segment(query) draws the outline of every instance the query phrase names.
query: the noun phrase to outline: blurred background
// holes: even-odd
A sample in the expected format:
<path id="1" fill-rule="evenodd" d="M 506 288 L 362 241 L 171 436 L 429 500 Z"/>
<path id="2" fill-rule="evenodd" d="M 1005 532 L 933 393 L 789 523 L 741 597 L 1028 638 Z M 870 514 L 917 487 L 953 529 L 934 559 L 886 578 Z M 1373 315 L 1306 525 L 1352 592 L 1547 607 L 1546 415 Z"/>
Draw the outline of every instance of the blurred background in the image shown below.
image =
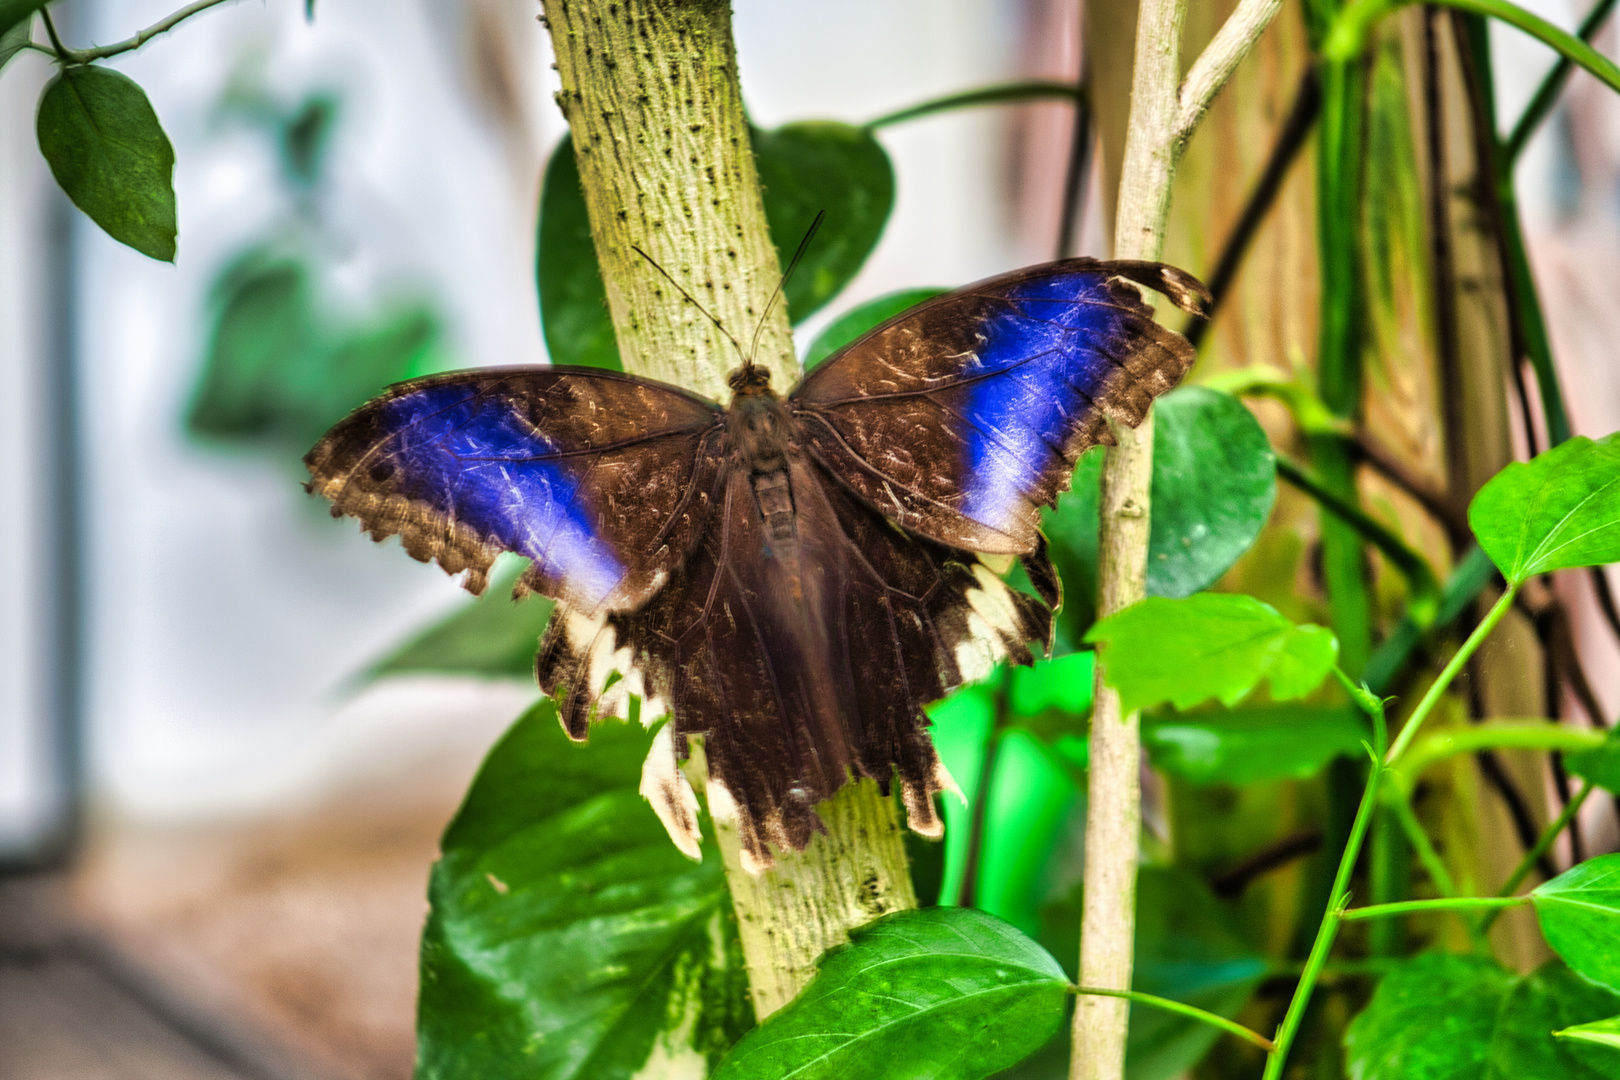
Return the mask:
<path id="1" fill-rule="evenodd" d="M 523 676 L 447 677 L 386 660 L 470 602 L 446 576 L 332 518 L 301 491 L 301 454 L 328 424 L 383 384 L 422 371 L 545 360 L 535 281 L 535 220 L 543 166 L 565 127 L 551 99 L 556 80 L 534 0 L 320 0 L 312 21 L 295 0 L 224 4 L 113 64 L 142 83 L 174 144 L 181 229 L 177 264 L 159 264 L 105 237 L 59 193 L 34 141 L 34 107 L 52 64 L 25 51 L 0 76 L 0 632 L 0 1077 L 247 1076 L 403 1078 L 411 1072 L 417 941 L 435 843 L 484 751 L 536 693 Z M 737 0 L 735 20 L 745 100 L 760 127 L 819 117 L 860 122 L 938 95 L 1018 78 L 1075 79 L 1083 50 L 1074 0 Z M 896 173 L 896 211 L 859 278 L 801 329 L 804 341 L 852 305 L 898 288 L 959 284 L 1055 254 L 1073 123 L 1065 103 L 955 111 L 882 131 Z M 1578 432 L 1620 427 L 1620 369 L 1602 360 L 1619 327 L 1611 292 L 1620 274 L 1620 105 L 1580 75 L 1521 162 L 1519 183 L 1532 252 Z M 52 8 L 72 45 L 120 39 L 168 14 L 172 0 L 69 0 Z M 1515 115 L 1553 58 L 1529 40 L 1494 26 L 1501 115 Z M 1096 197 L 1078 210 L 1078 252 L 1107 250 Z M 1567 29 L 1581 13 L 1560 0 L 1525 5 Z M 1592 613 L 1581 607 L 1576 630 L 1593 634 Z"/>

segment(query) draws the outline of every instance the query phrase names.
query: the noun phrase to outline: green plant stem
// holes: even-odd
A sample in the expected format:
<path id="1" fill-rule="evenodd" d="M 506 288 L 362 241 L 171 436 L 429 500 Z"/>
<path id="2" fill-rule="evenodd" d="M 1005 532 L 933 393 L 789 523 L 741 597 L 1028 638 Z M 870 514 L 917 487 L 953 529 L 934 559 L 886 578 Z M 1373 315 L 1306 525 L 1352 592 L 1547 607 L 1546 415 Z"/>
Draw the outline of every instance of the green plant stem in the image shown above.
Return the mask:
<path id="1" fill-rule="evenodd" d="M 56 57 L 64 63 L 71 62 L 71 51 L 66 49 L 59 36 L 53 20 L 46 8 L 40 8 L 39 12 Z"/>
<path id="2" fill-rule="evenodd" d="M 1519 157 L 1530 138 L 1551 111 L 1575 67 L 1575 63 L 1567 57 L 1561 57 L 1539 86 L 1503 144 L 1506 161 L 1511 164 Z M 1583 19 L 1576 35 L 1583 41 L 1589 42 L 1606 21 L 1616 5 L 1617 0 L 1598 0 Z"/>
<path id="3" fill-rule="evenodd" d="M 1391 785 L 1386 791 L 1385 802 L 1394 814 L 1436 888 L 1447 898 L 1455 897 L 1458 891 L 1454 881 L 1439 856 L 1427 834 L 1417 819 L 1409 797 L 1396 785 Z"/>
<path id="4" fill-rule="evenodd" d="M 1416 743 L 1396 768 L 1398 783 L 1408 792 L 1420 774 L 1433 765 L 1450 757 L 1493 749 L 1522 749 L 1544 751 L 1575 751 L 1592 749 L 1605 743 L 1605 734 L 1601 731 L 1575 729 L 1561 726 L 1544 719 L 1495 720 L 1487 723 L 1432 733 Z"/>
<path id="5" fill-rule="evenodd" d="M 109 45 L 80 50 L 63 50 L 48 16 L 43 8 L 40 13 L 45 16 L 47 31 L 65 63 L 84 64 L 136 50 L 153 38 L 173 29 L 182 22 L 203 11 L 229 1 L 225 0 L 198 0 L 178 10 L 126 39 Z"/>
<path id="6" fill-rule="evenodd" d="M 1260 1033 L 1218 1015 L 1193 1006 L 1147 993 L 1082 987 L 1075 986 L 1070 989 L 1076 994 L 1118 998 L 1140 1003 L 1198 1020 L 1244 1039 L 1268 1052 L 1275 1050 L 1275 1044 Z"/>
<path id="7" fill-rule="evenodd" d="M 1596 786 L 1587 780 L 1579 791 L 1573 795 L 1559 816 L 1545 828 L 1535 844 L 1526 854 L 1498 891 L 1499 897 L 1509 897 L 1516 891 L 1579 811 L 1582 805 Z M 1494 913 L 1487 916 L 1480 929 L 1488 930 L 1495 917 Z"/>
<path id="8" fill-rule="evenodd" d="M 946 95 L 881 115 L 863 125 L 868 130 L 881 128 L 941 113 L 965 108 L 1046 100 L 1060 100 L 1085 104 L 1086 91 L 1083 85 L 1071 82 L 1048 80 L 1028 80 L 993 85 Z"/>
<path id="9" fill-rule="evenodd" d="M 1400 759 L 1457 675 L 1511 608 L 1521 583 L 1511 583 L 1432 684 L 1400 732 L 1385 759 L 1390 764 Z"/>
<path id="10" fill-rule="evenodd" d="M 1346 910 L 1340 915 L 1343 921 L 1356 921 L 1398 916 L 1407 914 L 1434 911 L 1461 911 L 1508 908 L 1529 903 L 1529 897 L 1451 897 L 1439 899 L 1405 901 Z"/>
<path id="11" fill-rule="evenodd" d="M 1360 509 L 1328 488 L 1326 484 L 1299 465 L 1279 454 L 1276 459 L 1276 469 L 1279 477 L 1314 499 L 1324 508 L 1343 521 L 1386 556 L 1407 581 L 1410 592 L 1408 612 L 1419 626 L 1426 626 L 1433 622 L 1440 609 L 1441 591 L 1438 581 L 1426 560 L 1387 528 Z"/>
<path id="12" fill-rule="evenodd" d="M 1280 1080 L 1290 1047 L 1297 1036 L 1314 988 L 1326 964 L 1349 898 L 1349 881 L 1374 814 L 1383 770 L 1382 746 L 1374 747 L 1367 785 L 1336 873 L 1327 906 L 1298 984 L 1275 1038 L 1276 1047 L 1268 1057 L 1262 1080 Z"/>

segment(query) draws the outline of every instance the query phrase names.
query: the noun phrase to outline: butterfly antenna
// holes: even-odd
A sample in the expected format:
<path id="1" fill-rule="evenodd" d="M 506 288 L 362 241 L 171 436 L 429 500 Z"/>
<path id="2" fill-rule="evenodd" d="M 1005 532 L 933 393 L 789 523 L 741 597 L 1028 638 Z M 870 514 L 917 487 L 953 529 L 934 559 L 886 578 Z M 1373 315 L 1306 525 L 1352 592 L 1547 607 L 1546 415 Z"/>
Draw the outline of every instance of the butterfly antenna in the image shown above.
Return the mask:
<path id="1" fill-rule="evenodd" d="M 632 249 L 645 259 L 712 323 L 732 344 L 742 359 L 745 366 L 752 366 L 748 355 L 744 353 L 740 344 L 718 319 L 714 316 L 655 260 L 637 245 L 631 244 Z"/>
<path id="2" fill-rule="evenodd" d="M 765 309 L 757 325 L 746 362 L 751 366 L 755 355 L 763 328 L 776 301 L 782 296 L 785 286 L 792 276 L 807 250 L 826 214 L 825 209 L 817 213 L 807 230 L 786 270 L 782 276 Z"/>

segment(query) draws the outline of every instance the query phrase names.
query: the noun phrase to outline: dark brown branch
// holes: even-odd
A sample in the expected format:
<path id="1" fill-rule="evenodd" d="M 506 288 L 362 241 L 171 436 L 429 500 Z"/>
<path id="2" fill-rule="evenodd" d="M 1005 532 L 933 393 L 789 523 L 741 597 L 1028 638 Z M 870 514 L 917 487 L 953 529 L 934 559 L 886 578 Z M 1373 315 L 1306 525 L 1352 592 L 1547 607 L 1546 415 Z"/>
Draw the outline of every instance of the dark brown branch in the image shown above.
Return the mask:
<path id="1" fill-rule="evenodd" d="M 1454 552 L 1463 552 L 1472 542 L 1472 533 L 1465 514 L 1443 489 L 1415 471 L 1368 430 L 1364 429 L 1355 434 L 1349 445 L 1358 457 L 1413 498 L 1445 531 Z"/>
<path id="2" fill-rule="evenodd" d="M 1620 606 L 1618 606 L 1604 566 L 1589 567 L 1589 575 L 1601 611 L 1613 634 L 1620 642 Z"/>
<path id="3" fill-rule="evenodd" d="M 1429 237 L 1435 334 L 1440 380 L 1440 394 L 1448 492 L 1460 502 L 1467 497 L 1463 490 L 1468 475 L 1466 449 L 1462 435 L 1465 425 L 1463 382 L 1457 306 L 1457 280 L 1454 259 L 1445 140 L 1445 117 L 1441 95 L 1441 55 L 1436 22 L 1442 16 L 1435 7 L 1423 8 L 1423 91 L 1426 162 L 1429 174 L 1428 197 Z"/>
<path id="4" fill-rule="evenodd" d="M 1319 829 L 1311 829 L 1285 836 L 1260 849 L 1211 879 L 1211 886 L 1216 895 L 1226 899 L 1236 899 L 1258 878 L 1295 860 L 1315 853 L 1321 849 L 1323 842 L 1323 832 Z"/>

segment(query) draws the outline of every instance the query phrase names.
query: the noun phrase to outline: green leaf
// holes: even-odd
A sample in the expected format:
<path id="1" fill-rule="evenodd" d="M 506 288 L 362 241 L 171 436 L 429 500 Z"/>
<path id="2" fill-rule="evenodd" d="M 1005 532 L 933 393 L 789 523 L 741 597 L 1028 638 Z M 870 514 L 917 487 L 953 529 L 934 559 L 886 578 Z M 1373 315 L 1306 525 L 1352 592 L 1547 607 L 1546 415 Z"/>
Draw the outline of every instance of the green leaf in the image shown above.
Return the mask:
<path id="1" fill-rule="evenodd" d="M 1620 1015 L 1605 1019 L 1571 1026 L 1554 1032 L 1556 1038 L 1589 1043 L 1620 1051 Z"/>
<path id="2" fill-rule="evenodd" d="M 544 174 L 539 213 L 537 248 L 537 281 L 545 341 L 550 362 L 622 370 L 604 287 L 596 259 L 586 205 L 570 136 L 565 135 L 553 152 Z"/>
<path id="3" fill-rule="evenodd" d="M 1546 941 L 1571 968 L 1589 979 L 1620 990 L 1620 854 L 1606 854 L 1581 863 L 1537 888 L 1530 894 Z"/>
<path id="4" fill-rule="evenodd" d="M 818 1078 L 927 1076 L 933 1080 L 974 1080 L 1007 1068 L 1040 1047 L 1063 1022 L 1069 980 L 1057 962 L 1035 942 L 995 918 L 970 908 L 936 908 L 894 913 L 851 932 L 851 942 L 823 954 L 816 978 L 788 1005 L 740 1041 L 712 1076 L 716 1080 L 808 1080 Z"/>
<path id="5" fill-rule="evenodd" d="M 853 279 L 880 238 L 894 203 L 894 173 L 887 154 L 868 129 L 836 122 L 816 121 L 789 124 L 769 131 L 753 130 L 752 139 L 770 232 L 785 267 L 819 211 L 827 212 L 821 226 L 784 293 L 793 323 L 801 322 L 827 303 Z"/>
<path id="6" fill-rule="evenodd" d="M 1033 665 L 1012 667 L 1009 705 L 1015 715 L 1022 718 L 1034 717 L 1048 710 L 1056 710 L 1075 716 L 1083 716 L 1090 711 L 1092 703 L 1095 657 L 1091 652 L 1080 652 L 1045 660 L 1037 660 Z"/>
<path id="7" fill-rule="evenodd" d="M 985 797 L 984 824 L 973 905 L 1033 935 L 1040 931 L 1042 906 L 1050 891 L 1051 863 L 1067 830 L 1081 824 L 1083 797 L 1068 763 L 1048 744 L 1026 728 L 1016 726 L 1000 732 L 995 741 L 994 771 Z"/>
<path id="8" fill-rule="evenodd" d="M 1148 598 L 1096 624 L 1085 639 L 1098 644 L 1108 683 L 1120 692 L 1124 709 L 1129 712 L 1167 701 L 1183 711 L 1213 697 L 1228 707 L 1248 695 L 1263 680 L 1269 680 L 1273 699 L 1281 701 L 1302 697 L 1314 690 L 1334 667 L 1338 644 L 1330 631 L 1315 625 L 1296 626 L 1268 605 L 1246 595 L 1202 593 L 1180 600 Z"/>
<path id="9" fill-rule="evenodd" d="M 1182 716 L 1145 718 L 1141 739 L 1156 767 L 1197 784 L 1221 783 L 1236 785 L 1283 779 L 1306 779 L 1317 774 L 1330 761 L 1339 756 L 1357 757 L 1369 736 L 1365 720 L 1356 708 L 1301 705 L 1279 705 L 1223 711 L 1204 711 Z"/>
<path id="10" fill-rule="evenodd" d="M 22 19 L 0 32 L 0 71 L 31 41 L 32 19 L 25 15 Z"/>
<path id="11" fill-rule="evenodd" d="M 38 143 L 59 185 L 85 213 L 115 239 L 157 260 L 173 262 L 176 252 L 177 220 L 172 178 L 174 159 L 173 149 L 143 90 L 124 74 L 99 66 L 66 66 L 45 88 L 39 105 L 37 128 Z"/>
<path id="12" fill-rule="evenodd" d="M 1511 583 L 1520 583 L 1533 576 L 1557 570 L 1620 561 L 1620 436 L 1619 432 L 1596 442 L 1584 437 L 1573 438 L 1525 463 L 1512 463 L 1487 482 L 1469 506 L 1469 522 L 1484 549 Z"/>
<path id="13" fill-rule="evenodd" d="M 752 1014 L 720 857 L 710 842 L 696 865 L 677 851 L 637 788 L 652 735 L 631 724 L 596 725 L 588 746 L 573 746 L 560 728 L 554 704 L 544 700 L 523 716 L 491 752 L 442 841 L 443 854 L 429 878 L 430 915 L 422 938 L 417 1080 L 625 1080 L 642 1073 L 698 1076 L 748 1027 Z"/>
<path id="14" fill-rule="evenodd" d="M 889 319 L 925 301 L 949 291 L 942 288 L 913 288 L 894 291 L 859 305 L 834 320 L 814 339 L 803 360 L 804 369 L 809 370 L 842 348 Z"/>
<path id="15" fill-rule="evenodd" d="M 1620 994 L 1582 978 L 1554 959 L 1518 981 L 1499 1012 L 1488 1052 L 1488 1063 L 1483 1080 L 1525 1080 L 1542 1077 L 1559 1080 L 1606 1080 L 1615 1076 L 1620 1060 L 1611 1049 L 1555 1039 L 1555 1031 L 1620 1009 Z M 1620 1047 L 1620 1035 L 1616 1036 L 1613 1046 Z"/>
<path id="16" fill-rule="evenodd" d="M 1613 793 L 1620 793 L 1620 729 L 1612 729 L 1602 745 L 1592 749 L 1566 754 L 1564 763 L 1569 772 L 1576 774 Z"/>
<path id="17" fill-rule="evenodd" d="M 27 28 L 31 26 L 32 21 L 30 17 L 37 11 L 45 6 L 51 0 L 0 0 L 0 37 L 8 35 L 20 24 L 24 26 L 24 40 L 26 40 Z"/>
<path id="18" fill-rule="evenodd" d="M 1267 438 L 1249 410 L 1235 397 L 1204 387 L 1182 387 L 1160 398 L 1155 408 L 1156 426 L 1147 586 L 1149 596 L 1183 597 L 1214 584 L 1253 543 L 1268 519 L 1276 494 L 1275 456 Z M 1071 491 L 1061 497 L 1057 511 L 1045 514 L 1045 526 L 1053 559 L 1065 583 L 1065 607 L 1059 614 L 1060 630 L 1069 642 L 1079 641 L 1094 618 L 1098 523 L 1097 501 L 1103 456 L 1100 449 L 1087 453 L 1077 466 Z"/>
<path id="19" fill-rule="evenodd" d="M 420 632 L 368 670 L 367 680 L 402 674 L 425 672 L 532 679 L 538 642 L 554 605 L 549 599 L 533 593 L 520 600 L 513 600 L 512 587 L 528 561 L 505 553 L 499 559 L 508 565 L 495 569 L 486 592 L 446 618 Z"/>
<path id="20" fill-rule="evenodd" d="M 1351 1022 L 1344 1036 L 1349 1076 L 1354 1080 L 1478 1080 L 1484 1067 L 1497 1014 L 1515 981 L 1511 973 L 1487 957 L 1426 953 L 1406 961 L 1384 976 L 1367 1007 Z"/>

